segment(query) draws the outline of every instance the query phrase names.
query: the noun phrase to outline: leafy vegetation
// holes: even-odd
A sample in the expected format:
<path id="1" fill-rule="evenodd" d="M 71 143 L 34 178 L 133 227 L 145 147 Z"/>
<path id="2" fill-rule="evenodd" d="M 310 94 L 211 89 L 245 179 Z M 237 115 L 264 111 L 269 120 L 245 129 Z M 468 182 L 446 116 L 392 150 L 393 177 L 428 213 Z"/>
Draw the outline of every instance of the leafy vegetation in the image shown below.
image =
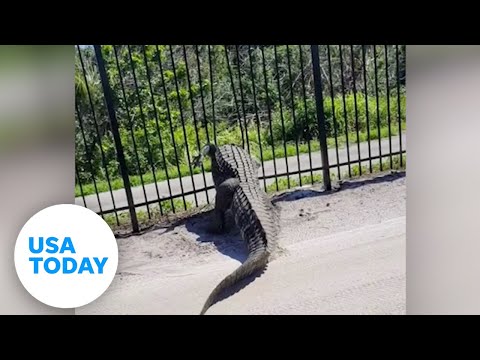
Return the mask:
<path id="1" fill-rule="evenodd" d="M 114 97 L 115 109 L 129 177 L 133 186 L 189 175 L 202 171 L 190 167 L 191 157 L 207 142 L 244 144 L 256 157 L 268 160 L 298 153 L 307 152 L 309 141 L 312 152 L 318 150 L 318 128 L 313 77 L 310 52 L 307 46 L 289 45 L 276 46 L 136 45 L 104 45 L 102 51 L 110 84 Z M 320 46 L 320 53 L 324 111 L 329 146 L 335 146 L 335 137 L 341 146 L 347 138 L 352 142 L 357 140 L 357 127 L 360 141 L 388 136 L 388 124 L 393 135 L 405 128 L 405 50 L 403 46 Z M 123 188 L 116 151 L 95 56 L 92 47 L 82 47 L 76 53 L 75 91 L 76 105 L 76 196 Z"/>

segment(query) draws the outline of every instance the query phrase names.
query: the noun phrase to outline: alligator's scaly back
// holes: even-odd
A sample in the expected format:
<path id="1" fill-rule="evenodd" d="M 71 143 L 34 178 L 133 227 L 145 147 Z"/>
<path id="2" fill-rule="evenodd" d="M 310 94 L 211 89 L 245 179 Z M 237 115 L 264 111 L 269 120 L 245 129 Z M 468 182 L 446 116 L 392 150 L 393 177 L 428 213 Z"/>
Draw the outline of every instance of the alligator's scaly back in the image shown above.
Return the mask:
<path id="1" fill-rule="evenodd" d="M 220 187 L 225 181 L 233 178 L 238 180 L 231 196 L 231 209 L 236 223 L 244 240 L 247 243 L 249 254 L 245 262 L 231 274 L 219 283 L 209 296 L 201 312 L 203 315 L 209 307 L 219 300 L 223 292 L 229 289 L 240 281 L 252 275 L 265 269 L 268 263 L 270 255 L 274 249 L 278 232 L 277 215 L 267 195 L 260 186 L 257 173 L 258 166 L 253 160 L 243 149 L 231 145 L 227 145 L 219 148 L 210 148 L 209 154 L 212 159 L 212 172 L 216 187 Z M 228 197 L 217 198 L 217 201 L 229 201 Z"/>

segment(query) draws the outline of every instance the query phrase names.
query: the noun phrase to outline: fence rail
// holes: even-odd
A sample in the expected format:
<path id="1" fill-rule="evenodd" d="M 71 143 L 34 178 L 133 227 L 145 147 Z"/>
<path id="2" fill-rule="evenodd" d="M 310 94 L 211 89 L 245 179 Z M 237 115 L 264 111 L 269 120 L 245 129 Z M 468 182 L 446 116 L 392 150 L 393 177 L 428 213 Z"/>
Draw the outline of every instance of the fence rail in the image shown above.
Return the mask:
<path id="1" fill-rule="evenodd" d="M 401 45 L 121 45 L 77 46 L 75 79 L 76 115 L 76 202 L 94 210 L 114 225 L 119 225 L 127 219 L 133 232 L 139 232 L 143 220 L 212 202 L 214 191 L 208 160 L 200 170 L 192 167 L 191 159 L 207 142 L 240 144 L 260 161 L 259 178 L 266 192 L 321 182 L 329 189 L 332 178 L 340 179 L 391 168 L 404 166 L 405 142 L 405 47 Z"/>

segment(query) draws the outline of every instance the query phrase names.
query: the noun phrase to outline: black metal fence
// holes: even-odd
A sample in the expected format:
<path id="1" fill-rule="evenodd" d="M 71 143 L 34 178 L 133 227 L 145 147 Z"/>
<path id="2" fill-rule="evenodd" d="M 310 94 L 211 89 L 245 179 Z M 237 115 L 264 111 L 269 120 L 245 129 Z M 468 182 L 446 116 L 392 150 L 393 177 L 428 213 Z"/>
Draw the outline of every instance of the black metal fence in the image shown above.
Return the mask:
<path id="1" fill-rule="evenodd" d="M 133 231 L 138 232 L 143 221 L 212 201 L 214 188 L 208 172 L 210 163 L 199 169 L 192 168 L 191 158 L 208 142 L 219 144 L 234 143 L 242 146 L 260 161 L 259 177 L 266 191 L 274 191 L 321 182 L 329 189 L 332 177 L 338 179 L 404 166 L 405 141 L 405 47 L 401 45 L 106 45 L 85 46 L 78 45 L 76 49 L 75 95 L 76 103 L 76 202 L 96 211 L 114 225 L 127 221 Z"/>

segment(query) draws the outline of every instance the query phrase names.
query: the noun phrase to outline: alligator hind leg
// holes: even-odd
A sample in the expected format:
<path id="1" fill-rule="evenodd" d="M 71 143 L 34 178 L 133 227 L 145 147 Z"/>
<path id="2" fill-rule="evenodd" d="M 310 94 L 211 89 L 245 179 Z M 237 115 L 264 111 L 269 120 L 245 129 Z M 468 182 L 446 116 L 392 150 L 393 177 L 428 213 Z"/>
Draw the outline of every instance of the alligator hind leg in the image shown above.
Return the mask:
<path id="1" fill-rule="evenodd" d="M 239 180 L 235 178 L 230 178 L 221 183 L 218 187 L 216 193 L 215 203 L 215 207 L 211 224 L 208 228 L 208 232 L 213 233 L 221 233 L 225 231 L 225 213 L 230 207 L 233 199 L 233 195 L 235 190 L 239 184 Z"/>

